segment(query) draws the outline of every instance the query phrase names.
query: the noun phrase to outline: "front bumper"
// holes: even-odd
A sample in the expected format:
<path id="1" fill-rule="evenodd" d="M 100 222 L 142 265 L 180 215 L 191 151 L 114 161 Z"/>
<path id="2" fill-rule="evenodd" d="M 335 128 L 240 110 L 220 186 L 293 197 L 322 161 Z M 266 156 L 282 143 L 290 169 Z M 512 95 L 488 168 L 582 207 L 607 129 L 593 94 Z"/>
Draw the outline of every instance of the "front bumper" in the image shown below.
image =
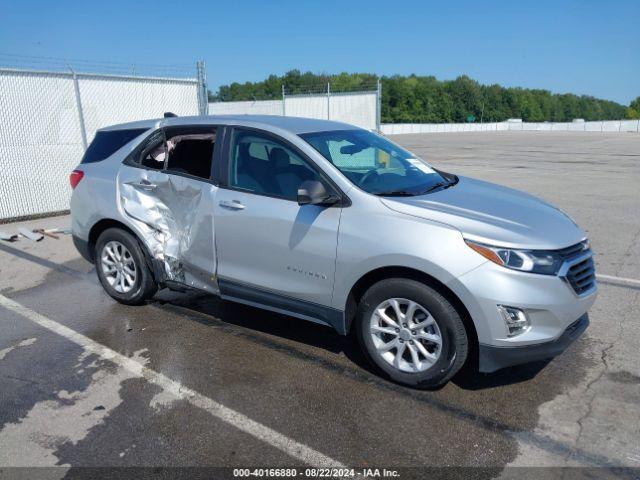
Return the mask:
<path id="1" fill-rule="evenodd" d="M 492 372 L 505 367 L 552 358 L 560 354 L 577 338 L 582 334 L 589 324 L 587 313 L 597 297 L 597 286 L 581 295 L 576 293 L 570 284 L 558 276 L 533 274 L 507 269 L 488 261 L 482 265 L 451 281 L 448 285 L 466 306 L 475 326 L 478 340 L 478 367 L 481 372 Z M 527 331 L 515 336 L 510 336 L 504 320 L 498 310 L 497 305 L 505 305 L 523 310 L 531 324 Z"/>
<path id="2" fill-rule="evenodd" d="M 465 305 L 475 325 L 479 344 L 497 347 L 518 347 L 548 343 L 559 339 L 568 327 L 588 312 L 597 297 L 597 287 L 583 295 L 577 295 L 570 285 L 559 276 L 534 274 L 507 269 L 488 261 L 482 265 L 453 280 L 447 284 Z M 504 320 L 498 310 L 497 305 L 502 305 L 517 308 L 525 312 L 531 326 L 527 332 L 510 337 Z"/>
<path id="3" fill-rule="evenodd" d="M 553 358 L 561 353 L 586 330 L 589 324 L 588 314 L 585 313 L 577 320 L 567 327 L 560 337 L 552 341 L 532 345 L 505 347 L 482 344 L 479 345 L 479 371 L 487 373 L 493 372 L 506 367 Z"/>

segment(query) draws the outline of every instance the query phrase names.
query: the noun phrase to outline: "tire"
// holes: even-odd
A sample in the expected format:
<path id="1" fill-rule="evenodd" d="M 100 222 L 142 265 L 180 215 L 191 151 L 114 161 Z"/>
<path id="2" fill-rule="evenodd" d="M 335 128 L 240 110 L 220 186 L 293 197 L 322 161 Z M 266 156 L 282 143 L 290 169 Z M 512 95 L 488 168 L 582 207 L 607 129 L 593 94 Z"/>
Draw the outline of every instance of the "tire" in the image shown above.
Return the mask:
<path id="1" fill-rule="evenodd" d="M 119 228 L 111 228 L 104 231 L 97 240 L 94 255 L 97 274 L 101 284 L 107 293 L 118 302 L 129 305 L 138 305 L 143 303 L 154 295 L 158 288 L 146 261 L 144 253 L 137 239 L 131 233 Z M 123 273 L 127 274 L 122 284 Z"/>
<path id="2" fill-rule="evenodd" d="M 357 337 L 364 354 L 373 365 L 392 381 L 408 386 L 423 388 L 435 388 L 448 382 L 462 367 L 466 361 L 468 350 L 468 338 L 460 315 L 447 299 L 429 286 L 414 280 L 394 278 L 380 281 L 367 290 L 359 303 L 356 314 L 355 323 Z M 412 320 L 405 319 L 409 309 L 412 304 L 417 304 Z M 396 307 L 400 308 L 401 316 L 396 328 L 387 322 L 389 318 L 394 321 L 398 320 Z M 387 348 L 394 341 L 396 346 L 385 352 L 380 351 Z M 403 344 L 403 353 L 397 358 Z M 409 328 L 405 328 L 402 322 L 406 322 Z M 419 360 L 416 364 L 414 352 Z M 422 355 L 423 350 L 429 355 Z"/>

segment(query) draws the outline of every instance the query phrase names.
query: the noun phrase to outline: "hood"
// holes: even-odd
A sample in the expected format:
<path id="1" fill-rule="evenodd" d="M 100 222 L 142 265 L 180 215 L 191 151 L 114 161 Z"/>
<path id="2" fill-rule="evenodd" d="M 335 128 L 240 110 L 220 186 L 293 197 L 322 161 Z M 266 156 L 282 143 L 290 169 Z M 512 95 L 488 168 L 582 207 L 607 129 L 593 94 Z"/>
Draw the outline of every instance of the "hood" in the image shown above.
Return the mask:
<path id="1" fill-rule="evenodd" d="M 526 193 L 487 182 L 459 176 L 459 182 L 453 187 L 426 195 L 411 197 L 386 197 L 381 199 L 383 204 L 394 211 L 446 224 L 458 229 L 467 239 L 498 246 L 529 249 L 560 249 L 577 243 L 585 238 L 584 232 L 563 212 L 542 200 Z"/>

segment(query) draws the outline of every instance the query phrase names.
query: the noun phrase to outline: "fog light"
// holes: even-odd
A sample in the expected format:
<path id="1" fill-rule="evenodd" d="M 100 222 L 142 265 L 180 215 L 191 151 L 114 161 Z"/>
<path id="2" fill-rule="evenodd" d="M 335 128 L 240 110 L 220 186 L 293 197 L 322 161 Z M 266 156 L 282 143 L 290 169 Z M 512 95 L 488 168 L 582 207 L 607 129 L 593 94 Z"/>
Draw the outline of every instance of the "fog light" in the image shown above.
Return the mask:
<path id="1" fill-rule="evenodd" d="M 514 307 L 499 305 L 497 307 L 508 329 L 508 336 L 511 337 L 524 333 L 530 329 L 530 323 L 524 311 Z"/>

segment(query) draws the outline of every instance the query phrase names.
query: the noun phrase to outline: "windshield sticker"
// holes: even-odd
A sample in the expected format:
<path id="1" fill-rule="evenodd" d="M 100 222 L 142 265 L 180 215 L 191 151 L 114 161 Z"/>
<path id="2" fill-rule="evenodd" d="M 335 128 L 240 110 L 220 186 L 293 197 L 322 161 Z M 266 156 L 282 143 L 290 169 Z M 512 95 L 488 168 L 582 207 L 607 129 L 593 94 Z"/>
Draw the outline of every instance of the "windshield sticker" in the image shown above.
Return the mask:
<path id="1" fill-rule="evenodd" d="M 436 173 L 433 169 L 423 162 L 415 158 L 409 158 L 407 159 L 406 159 L 411 165 L 417 168 L 421 171 L 426 174 L 434 174 Z"/>

